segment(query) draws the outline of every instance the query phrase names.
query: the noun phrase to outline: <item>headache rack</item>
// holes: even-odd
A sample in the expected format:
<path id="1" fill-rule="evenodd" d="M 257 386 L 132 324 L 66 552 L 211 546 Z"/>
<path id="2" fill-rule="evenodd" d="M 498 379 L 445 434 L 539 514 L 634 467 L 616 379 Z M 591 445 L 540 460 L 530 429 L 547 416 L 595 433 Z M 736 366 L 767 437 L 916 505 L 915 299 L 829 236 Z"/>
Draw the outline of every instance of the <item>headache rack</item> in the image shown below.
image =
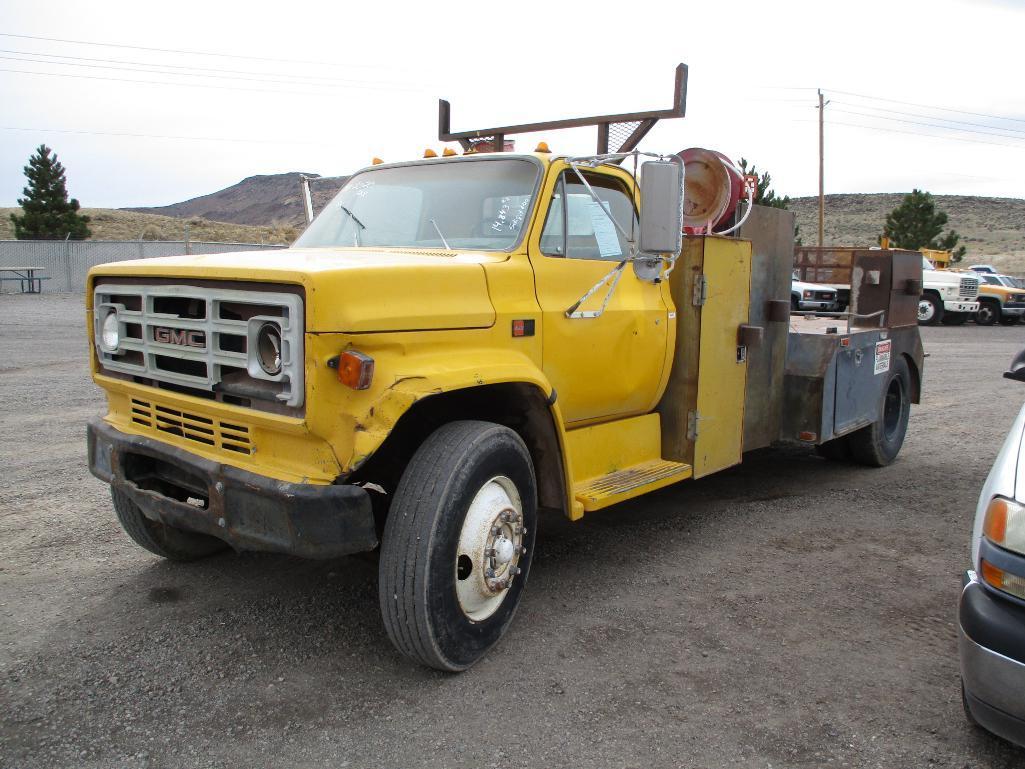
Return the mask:
<path id="1" fill-rule="evenodd" d="M 511 135 L 589 126 L 598 126 L 596 154 L 625 153 L 633 150 L 660 119 L 685 117 L 688 68 L 683 62 L 676 67 L 673 105 L 668 109 L 557 120 L 456 132 L 450 131 L 451 105 L 447 100 L 439 99 L 439 141 L 458 141 L 465 151 L 492 152 L 501 152 L 506 149 L 505 138 Z"/>

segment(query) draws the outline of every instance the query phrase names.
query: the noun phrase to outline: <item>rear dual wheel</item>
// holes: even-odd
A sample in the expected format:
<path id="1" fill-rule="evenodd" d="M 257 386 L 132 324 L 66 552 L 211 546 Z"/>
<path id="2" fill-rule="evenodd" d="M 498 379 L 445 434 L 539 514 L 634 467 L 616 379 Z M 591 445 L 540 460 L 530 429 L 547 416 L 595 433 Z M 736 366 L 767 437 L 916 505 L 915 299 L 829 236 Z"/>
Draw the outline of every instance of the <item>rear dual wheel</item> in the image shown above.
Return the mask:
<path id="1" fill-rule="evenodd" d="M 383 620 L 390 640 L 402 654 L 431 667 L 454 672 L 470 667 L 498 642 L 512 620 L 528 576 L 536 530 L 536 481 L 529 453 L 518 435 L 505 426 L 479 421 L 459 421 L 440 427 L 420 446 L 401 478 L 385 526 L 380 557 L 379 598 Z"/>

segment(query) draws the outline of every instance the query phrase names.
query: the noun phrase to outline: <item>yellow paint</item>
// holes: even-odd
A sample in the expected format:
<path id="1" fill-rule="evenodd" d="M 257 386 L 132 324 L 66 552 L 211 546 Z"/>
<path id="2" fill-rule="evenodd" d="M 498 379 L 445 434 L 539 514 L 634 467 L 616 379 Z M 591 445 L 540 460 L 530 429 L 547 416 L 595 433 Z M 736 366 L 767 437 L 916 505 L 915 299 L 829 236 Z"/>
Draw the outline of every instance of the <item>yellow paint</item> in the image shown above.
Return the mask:
<path id="1" fill-rule="evenodd" d="M 701 308 L 700 354 L 697 401 L 698 420 L 694 459 L 694 477 L 699 478 L 740 462 L 742 453 L 744 408 L 747 370 L 746 362 L 738 362 L 738 327 L 748 320 L 750 293 L 751 241 L 714 237 L 706 237 L 703 270 L 708 285 L 706 302 Z"/>

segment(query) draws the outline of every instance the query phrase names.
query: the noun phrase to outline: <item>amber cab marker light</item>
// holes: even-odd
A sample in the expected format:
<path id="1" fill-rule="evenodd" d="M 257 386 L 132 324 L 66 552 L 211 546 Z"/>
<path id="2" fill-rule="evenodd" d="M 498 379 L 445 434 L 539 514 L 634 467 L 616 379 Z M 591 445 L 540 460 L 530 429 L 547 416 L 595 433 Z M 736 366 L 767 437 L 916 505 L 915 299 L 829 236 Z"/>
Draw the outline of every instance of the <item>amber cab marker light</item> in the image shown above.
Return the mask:
<path id="1" fill-rule="evenodd" d="M 365 390 L 371 386 L 374 372 L 374 360 L 369 356 L 355 350 L 348 350 L 333 358 L 328 361 L 328 367 L 337 369 L 337 377 L 340 382 L 355 390 Z"/>
<path id="2" fill-rule="evenodd" d="M 376 165 L 383 164 L 384 160 L 378 157 L 374 157 L 372 160 L 372 165 Z"/>
<path id="3" fill-rule="evenodd" d="M 430 148 L 426 148 L 422 157 L 427 158 L 434 158 L 438 157 L 437 152 Z"/>
<path id="4" fill-rule="evenodd" d="M 445 147 L 442 153 L 443 157 L 452 157 L 457 155 L 456 151 L 449 147 Z"/>
<path id="5" fill-rule="evenodd" d="M 550 153 L 551 151 L 546 141 L 542 141 L 538 143 L 535 149 L 535 152 L 540 153 Z"/>

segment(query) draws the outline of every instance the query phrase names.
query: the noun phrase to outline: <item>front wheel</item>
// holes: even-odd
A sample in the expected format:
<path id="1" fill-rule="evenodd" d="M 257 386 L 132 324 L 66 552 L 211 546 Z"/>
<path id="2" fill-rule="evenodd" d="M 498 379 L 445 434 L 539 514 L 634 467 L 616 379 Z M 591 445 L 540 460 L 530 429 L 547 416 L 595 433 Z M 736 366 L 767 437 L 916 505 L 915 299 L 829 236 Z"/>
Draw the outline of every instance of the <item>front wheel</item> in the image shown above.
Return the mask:
<path id="1" fill-rule="evenodd" d="M 909 421 L 911 384 L 910 373 L 906 360 L 902 357 L 897 357 L 891 369 L 883 394 L 879 416 L 875 422 L 850 434 L 848 440 L 853 459 L 859 463 L 870 466 L 881 467 L 889 464 L 894 460 L 901 449 Z"/>
<path id="2" fill-rule="evenodd" d="M 990 326 L 995 324 L 1000 316 L 1000 306 L 996 302 L 985 301 L 980 304 L 980 306 L 975 316 L 975 320 L 978 325 L 986 326 Z"/>
<path id="3" fill-rule="evenodd" d="M 934 325 L 942 319 L 943 313 L 943 304 L 938 298 L 930 294 L 925 294 L 920 297 L 918 308 L 918 321 L 919 325 Z"/>
<path id="4" fill-rule="evenodd" d="M 380 556 L 379 599 L 384 623 L 390 640 L 401 653 L 430 667 L 453 672 L 464 670 L 480 659 L 500 639 L 511 622 L 526 582 L 533 552 L 537 518 L 535 474 L 528 451 L 518 435 L 504 426 L 482 421 L 458 421 L 439 428 L 420 446 L 401 478 L 385 525 Z"/>

